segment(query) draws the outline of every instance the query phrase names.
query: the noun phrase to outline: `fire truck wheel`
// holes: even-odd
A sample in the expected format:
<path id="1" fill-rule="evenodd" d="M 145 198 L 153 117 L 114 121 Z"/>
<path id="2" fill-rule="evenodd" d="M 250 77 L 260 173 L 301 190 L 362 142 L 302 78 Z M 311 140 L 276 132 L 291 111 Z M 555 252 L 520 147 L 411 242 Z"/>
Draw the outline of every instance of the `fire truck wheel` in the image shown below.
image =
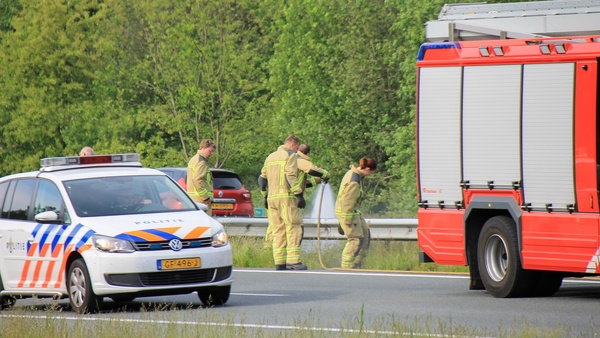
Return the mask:
<path id="1" fill-rule="evenodd" d="M 84 259 L 77 259 L 69 266 L 67 285 L 71 308 L 78 314 L 88 313 L 94 313 L 98 311 L 101 302 L 101 298 L 95 295 L 92 289 L 91 283 L 88 270 L 83 260 Z"/>
<path id="2" fill-rule="evenodd" d="M 224 305 L 228 300 L 230 293 L 231 285 L 216 287 L 204 288 L 197 290 L 198 296 L 202 303 L 207 306 L 213 306 Z"/>
<path id="3" fill-rule="evenodd" d="M 12 296 L 0 296 L 0 310 L 4 310 L 9 308 L 13 306 L 16 300 L 16 298 Z M 2 281 L 0 276 L 0 292 L 4 290 Z"/>
<path id="4" fill-rule="evenodd" d="M 505 216 L 495 216 L 486 221 L 479 236 L 477 252 L 479 271 L 486 290 L 496 298 L 500 298 L 517 297 L 522 296 L 531 290 L 532 286 L 531 278 L 531 272 L 522 269 L 521 265 L 517 239 L 516 225 L 512 218 Z"/>
<path id="5" fill-rule="evenodd" d="M 551 296 L 557 292 L 562 284 L 563 278 L 564 277 L 561 273 L 557 272 L 549 271 L 536 271 L 532 273 L 536 274 L 535 275 L 533 288 L 530 296 L 539 297 L 546 297 Z"/>

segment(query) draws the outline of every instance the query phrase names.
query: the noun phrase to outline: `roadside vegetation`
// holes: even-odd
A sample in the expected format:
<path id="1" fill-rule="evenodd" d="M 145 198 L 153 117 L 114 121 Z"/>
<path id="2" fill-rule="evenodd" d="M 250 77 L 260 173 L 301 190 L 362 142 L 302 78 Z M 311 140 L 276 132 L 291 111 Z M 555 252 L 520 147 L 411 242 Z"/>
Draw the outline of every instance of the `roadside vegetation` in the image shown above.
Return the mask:
<path id="1" fill-rule="evenodd" d="M 372 241 L 367 257 L 363 263 L 363 269 L 374 270 L 414 271 L 421 272 L 429 271 L 440 272 L 468 272 L 468 267 L 441 265 L 430 263 L 419 263 L 418 258 L 419 247 L 416 241 Z M 231 242 L 233 248 L 234 262 L 234 267 L 265 268 L 274 268 L 272 250 L 264 248 L 263 239 L 250 237 L 232 237 Z M 336 240 L 322 241 L 320 254 L 321 258 L 319 260 L 319 252 L 316 240 L 304 240 L 303 245 L 302 261 L 311 269 L 322 269 L 321 260 L 326 268 L 339 268 L 341 261 L 341 253 L 346 242 L 342 240 Z"/>
<path id="2" fill-rule="evenodd" d="M 29 308 L 17 308 L 1 312 L 0 319 L 3 328 L 0 336 L 4 338 L 73 337 L 105 338 L 120 337 L 288 337 L 406 337 L 432 337 L 443 338 L 458 337 L 462 338 L 477 337 L 553 338 L 576 337 L 568 327 L 551 328 L 530 326 L 525 323 L 516 323 L 510 327 L 501 327 L 494 330 L 475 329 L 449 322 L 437 322 L 429 318 L 417 318 L 408 320 L 381 318 L 375 329 L 365 328 L 360 312 L 356 314 L 356 318 L 346 319 L 331 323 L 315 322 L 308 323 L 301 317 L 288 325 L 279 325 L 235 323 L 224 314 L 217 314 L 209 308 L 200 308 L 190 312 L 191 307 L 180 307 L 163 304 L 154 306 L 150 305 L 139 310 L 140 315 L 135 319 L 124 318 L 122 313 L 129 310 L 124 308 L 102 316 L 64 316 L 55 308 L 40 309 L 39 314 L 32 315 Z M 595 337 L 591 331 L 580 335 L 582 337 Z"/>
<path id="3" fill-rule="evenodd" d="M 40 158 L 76 155 L 83 146 L 91 146 L 97 154 L 137 152 L 146 167 L 182 167 L 195 154 L 202 139 L 212 138 L 218 146 L 210 161 L 211 166 L 233 170 L 240 174 L 248 189 L 259 195 L 256 180 L 266 156 L 280 145 L 288 134 L 293 133 L 310 146 L 313 163 L 332 172 L 331 185 L 337 187 L 348 167 L 364 156 L 376 158 L 379 172 L 367 180 L 367 195 L 361 210 L 386 217 L 414 217 L 416 209 L 414 132 L 415 74 L 417 53 L 425 38 L 425 22 L 436 19 L 445 3 L 474 2 L 478 0 L 375 0 L 371 1 L 317 0 L 69 0 L 1 0 L 0 8 L 0 176 L 39 169 Z M 510 0 L 487 0 L 488 4 Z"/>

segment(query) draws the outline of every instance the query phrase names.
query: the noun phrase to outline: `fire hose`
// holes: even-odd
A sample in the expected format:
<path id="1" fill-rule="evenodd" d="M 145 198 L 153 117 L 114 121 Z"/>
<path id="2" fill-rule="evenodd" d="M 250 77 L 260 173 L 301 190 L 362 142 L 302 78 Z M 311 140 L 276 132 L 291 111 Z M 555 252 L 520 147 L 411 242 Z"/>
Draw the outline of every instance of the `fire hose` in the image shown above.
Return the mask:
<path id="1" fill-rule="evenodd" d="M 325 187 L 325 182 L 321 182 L 321 189 L 318 208 L 317 217 L 317 250 L 319 262 L 321 266 L 322 269 L 327 270 L 344 270 L 346 269 L 336 268 L 327 268 L 323 262 L 321 251 L 321 241 L 320 234 L 321 220 L 320 222 L 321 216 L 321 210 L 323 199 Z"/>

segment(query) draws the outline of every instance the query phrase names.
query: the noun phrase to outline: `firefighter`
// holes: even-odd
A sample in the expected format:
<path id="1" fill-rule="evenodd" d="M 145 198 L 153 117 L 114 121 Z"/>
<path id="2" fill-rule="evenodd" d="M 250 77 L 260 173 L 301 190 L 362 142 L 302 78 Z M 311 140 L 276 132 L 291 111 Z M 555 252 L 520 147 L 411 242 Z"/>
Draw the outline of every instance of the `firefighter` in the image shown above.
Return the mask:
<path id="1" fill-rule="evenodd" d="M 330 173 L 326 170 L 315 166 L 311 161 L 309 156 L 310 148 L 307 144 L 300 144 L 297 153 L 298 170 L 299 174 L 299 180 L 301 183 L 303 192 L 308 187 L 313 187 L 317 185 L 321 182 L 327 183 L 330 177 Z M 264 247 L 268 249 L 272 247 L 272 225 L 269 223 L 265 237 Z"/>
<path id="2" fill-rule="evenodd" d="M 359 163 L 359 166 L 351 165 L 349 170 L 343 177 L 338 194 L 335 207 L 335 213 L 340 225 L 340 232 L 346 236 L 347 241 L 342 254 L 341 268 L 361 268 L 363 260 L 370 243 L 370 232 L 367 223 L 361 215 L 359 208 L 363 198 L 364 198 L 363 185 L 364 178 L 372 174 L 376 170 L 377 165 L 374 159 L 362 157 Z"/>
<path id="3" fill-rule="evenodd" d="M 211 174 L 209 169 L 208 160 L 211 157 L 215 150 L 216 144 L 211 140 L 205 138 L 200 144 L 197 154 L 191 158 L 188 164 L 187 175 L 187 191 L 190 196 L 196 202 L 205 204 L 208 209 L 206 213 L 210 216 L 212 216 L 213 187 Z"/>
<path id="4" fill-rule="evenodd" d="M 300 173 L 300 180 L 303 185 L 303 190 L 308 187 L 313 187 L 317 185 L 321 182 L 327 183 L 330 178 L 330 173 L 326 170 L 318 167 L 313 164 L 310 159 L 309 155 L 310 151 L 310 147 L 305 144 L 301 144 L 298 149 L 297 155 L 298 157 L 298 166 Z"/>
<path id="5" fill-rule="evenodd" d="M 258 180 L 259 187 L 265 199 L 269 222 L 272 229 L 273 254 L 276 270 L 307 270 L 307 266 L 300 261 L 300 244 L 302 237 L 302 220 L 298 208 L 305 208 L 305 201 L 303 197 L 302 185 L 298 178 L 298 167 L 296 153 L 300 144 L 299 138 L 291 134 L 280 147 L 266 158 Z"/>

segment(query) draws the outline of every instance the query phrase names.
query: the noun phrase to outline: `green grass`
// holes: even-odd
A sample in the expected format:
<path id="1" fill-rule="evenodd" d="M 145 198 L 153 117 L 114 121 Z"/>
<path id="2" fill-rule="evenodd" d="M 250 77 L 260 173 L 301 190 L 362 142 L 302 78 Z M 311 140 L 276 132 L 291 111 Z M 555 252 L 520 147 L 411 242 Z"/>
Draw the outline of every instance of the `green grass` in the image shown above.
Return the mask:
<path id="1" fill-rule="evenodd" d="M 448 321 L 436 321 L 430 317 L 406 319 L 388 317 L 375 319 L 370 328 L 364 327 L 362 307 L 357 315 L 332 323 L 324 323 L 320 318 L 299 318 L 286 325 L 272 325 L 257 323 L 236 323 L 234 319 L 223 313 L 218 314 L 210 308 L 190 309 L 165 304 L 140 309 L 135 319 L 117 312 L 99 316 L 60 316 L 56 309 L 49 309 L 31 312 L 29 308 L 17 308 L 1 312 L 0 319 L 2 326 L 0 337 L 12 338 L 65 337 L 100 337 L 104 338 L 119 337 L 333 337 L 459 337 L 463 338 L 472 337 L 547 337 L 551 338 L 568 337 L 578 337 L 567 327 L 552 328 L 544 327 L 534 327 L 525 323 L 515 323 L 510 327 L 500 327 L 493 331 L 489 329 L 476 329 Z M 579 335 L 583 337 L 595 337 L 593 331 Z"/>
<path id="2" fill-rule="evenodd" d="M 439 265 L 432 263 L 419 264 L 418 257 L 419 248 L 415 241 L 372 241 L 368 254 L 363 264 L 363 269 L 382 270 L 417 271 L 456 272 L 468 272 L 468 267 L 462 266 Z M 264 248 L 263 239 L 250 237 L 232 237 L 231 244 L 233 249 L 234 267 L 267 268 L 274 267 L 272 251 Z M 342 240 L 321 241 L 320 257 L 326 268 L 340 268 L 341 254 L 346 241 Z M 311 269 L 321 269 L 319 254 L 316 241 L 306 241 L 309 243 L 303 243 L 302 261 Z"/>

